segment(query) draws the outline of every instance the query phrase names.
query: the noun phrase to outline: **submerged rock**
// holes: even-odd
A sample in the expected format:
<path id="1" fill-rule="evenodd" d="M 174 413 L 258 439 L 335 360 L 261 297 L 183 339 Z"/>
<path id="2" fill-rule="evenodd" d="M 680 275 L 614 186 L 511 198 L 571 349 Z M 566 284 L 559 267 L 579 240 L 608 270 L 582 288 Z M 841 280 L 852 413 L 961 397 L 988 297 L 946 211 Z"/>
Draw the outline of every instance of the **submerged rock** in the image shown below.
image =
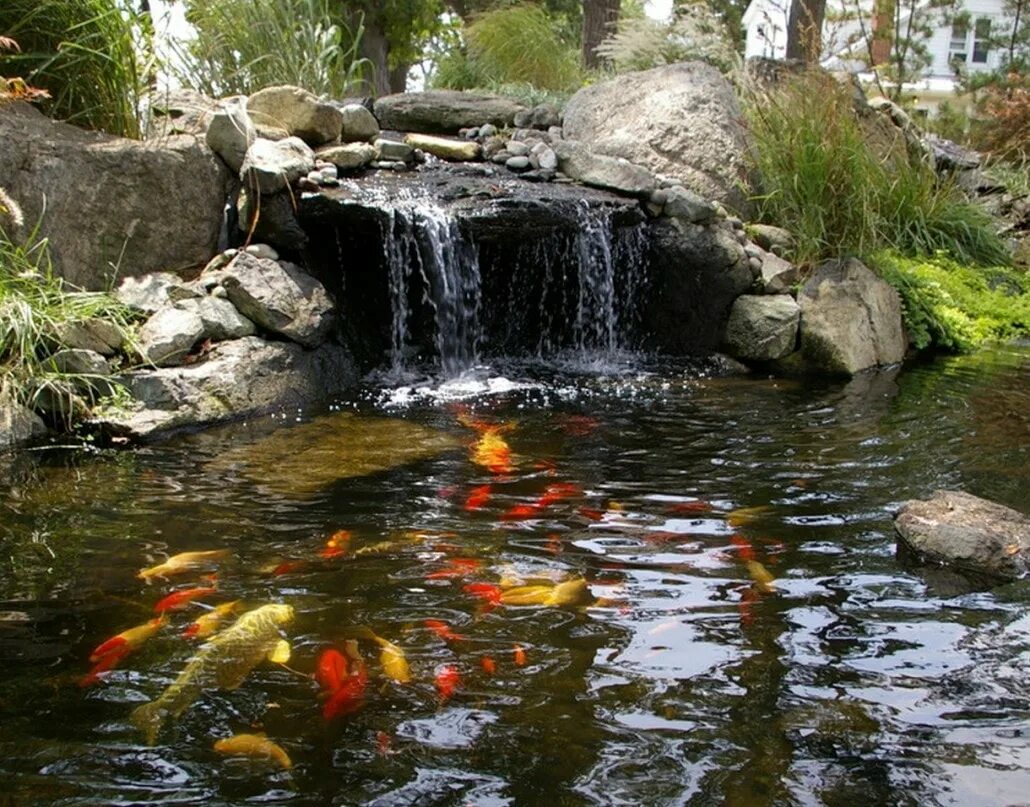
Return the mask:
<path id="1" fill-rule="evenodd" d="M 904 504 L 895 516 L 895 528 L 903 544 L 926 560 L 950 566 L 960 571 L 1001 580 L 1013 580 L 1026 576 L 1030 569 L 1030 518 L 1010 508 L 961 491 L 937 490 L 929 500 L 912 500 Z"/>

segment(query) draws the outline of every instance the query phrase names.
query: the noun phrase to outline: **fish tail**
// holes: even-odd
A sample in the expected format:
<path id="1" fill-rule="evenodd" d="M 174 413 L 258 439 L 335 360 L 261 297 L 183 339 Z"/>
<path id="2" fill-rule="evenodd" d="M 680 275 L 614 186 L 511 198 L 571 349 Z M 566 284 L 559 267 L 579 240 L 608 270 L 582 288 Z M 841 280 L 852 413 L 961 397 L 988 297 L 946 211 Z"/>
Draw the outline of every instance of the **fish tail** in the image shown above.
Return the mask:
<path id="1" fill-rule="evenodd" d="M 130 714 L 130 720 L 138 729 L 142 731 L 148 745 L 154 745 L 164 721 L 165 715 L 163 705 L 159 699 L 139 706 Z"/>

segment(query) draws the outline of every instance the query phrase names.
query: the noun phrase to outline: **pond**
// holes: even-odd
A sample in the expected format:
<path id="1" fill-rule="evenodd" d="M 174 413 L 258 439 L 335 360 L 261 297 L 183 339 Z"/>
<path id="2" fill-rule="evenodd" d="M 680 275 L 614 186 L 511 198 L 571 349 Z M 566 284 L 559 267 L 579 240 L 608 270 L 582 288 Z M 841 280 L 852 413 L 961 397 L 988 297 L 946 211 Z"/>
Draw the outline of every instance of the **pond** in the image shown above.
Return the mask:
<path id="1" fill-rule="evenodd" d="M 924 363 L 843 383 L 713 376 L 702 365 L 639 359 L 615 371 L 588 373 L 554 364 L 498 366 L 460 382 L 424 389 L 369 386 L 324 408 L 233 424 L 128 451 L 51 449 L 20 455 L 5 468 L 0 529 L 0 804 L 286 804 L 465 805 L 544 804 L 1003 804 L 1026 801 L 1030 786 L 1030 588 L 1023 582 L 983 592 L 940 570 L 913 569 L 897 560 L 890 513 L 899 503 L 945 486 L 1030 510 L 1030 346 L 1023 344 Z M 172 684 L 201 645 L 183 631 L 210 606 L 240 600 L 240 610 L 281 602 L 295 611 L 283 632 L 293 650 L 286 663 L 258 662 L 236 689 L 206 689 L 163 721 L 151 746 L 129 716 Z M 154 618 L 154 605 L 170 592 L 211 588 L 169 615 L 134 651 L 90 679 L 90 653 L 106 639 Z M 363 691 L 332 717 L 313 675 L 324 650 L 360 653 L 367 679 Z M 290 770 L 261 759 L 221 756 L 212 744 L 233 734 L 259 731 L 280 745 L 293 761 Z M 145 582 L 137 574 L 178 552 L 229 550 L 205 566 Z M 397 672 L 401 652 L 411 680 Z"/>

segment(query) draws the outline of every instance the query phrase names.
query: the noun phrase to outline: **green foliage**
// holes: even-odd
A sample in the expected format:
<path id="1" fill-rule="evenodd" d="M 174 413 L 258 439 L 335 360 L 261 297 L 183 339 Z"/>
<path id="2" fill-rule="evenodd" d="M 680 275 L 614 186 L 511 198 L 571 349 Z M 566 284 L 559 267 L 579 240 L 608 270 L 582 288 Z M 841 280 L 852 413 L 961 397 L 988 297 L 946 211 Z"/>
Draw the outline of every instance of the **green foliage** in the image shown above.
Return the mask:
<path id="1" fill-rule="evenodd" d="M 753 90 L 745 106 L 755 146 L 753 158 L 762 180 L 762 194 L 758 198 L 761 220 L 788 228 L 798 239 L 798 258 L 803 261 L 845 255 L 867 255 L 887 247 L 908 255 L 931 255 L 942 249 L 967 263 L 1008 263 L 1008 254 L 986 211 L 967 201 L 955 186 L 939 179 L 930 166 L 908 154 L 898 134 L 878 127 L 873 119 L 860 119 L 853 106 L 850 91 L 825 74 L 812 73 L 766 91 Z"/>
<path id="2" fill-rule="evenodd" d="M 100 318 L 115 324 L 124 334 L 129 332 L 132 313 L 108 293 L 83 291 L 71 288 L 51 272 L 47 240 L 37 238 L 34 232 L 25 243 L 12 241 L 0 226 L 0 397 L 10 397 L 31 407 L 44 397 L 49 403 L 49 408 L 70 421 L 78 412 L 74 400 L 83 395 L 90 403 L 109 391 L 111 379 L 106 376 L 77 374 L 60 371 L 52 357 L 67 346 L 61 338 L 62 328 L 70 324 Z"/>
<path id="3" fill-rule="evenodd" d="M 620 20 L 617 32 L 606 40 L 597 48 L 597 52 L 619 72 L 647 69 L 666 64 L 694 60 L 708 62 L 725 73 L 740 67 L 740 58 L 726 25 L 707 3 L 702 0 L 681 5 L 671 22 L 663 23 L 645 17 Z"/>
<path id="4" fill-rule="evenodd" d="M 130 137 L 139 137 L 143 106 L 152 71 L 149 16 L 136 13 L 127 0 L 4 0 L 0 5 L 0 32 L 18 41 L 21 51 L 0 53 L 0 75 L 20 75 L 28 82 L 48 92 L 51 98 L 40 103 L 46 114 L 74 124 Z"/>
<path id="5" fill-rule="evenodd" d="M 187 86 L 216 97 L 234 94 L 249 94 L 269 85 L 293 84 L 319 94 L 343 98 L 362 77 L 368 63 L 357 56 L 363 30 L 360 24 L 349 28 L 332 14 L 330 0 L 187 0 L 187 18 L 198 32 L 196 38 L 177 43 L 178 78 Z"/>
<path id="6" fill-rule="evenodd" d="M 964 266 L 941 254 L 921 259 L 906 258 L 896 253 L 885 252 L 875 255 L 870 264 L 901 294 L 906 328 L 910 339 L 917 348 L 935 347 L 955 351 L 966 351 L 986 342 L 1003 340 L 1030 333 L 1030 278 L 1026 273 L 1004 267 L 974 268 Z"/>
<path id="7" fill-rule="evenodd" d="M 572 90 L 580 85 L 584 77 L 579 65 L 579 53 L 574 44 L 560 38 L 555 30 L 553 20 L 541 6 L 525 3 L 495 9 L 477 16 L 464 30 L 464 45 L 453 48 L 440 60 L 433 81 L 433 86 L 466 89 L 526 84 L 538 89 L 559 92 Z"/>

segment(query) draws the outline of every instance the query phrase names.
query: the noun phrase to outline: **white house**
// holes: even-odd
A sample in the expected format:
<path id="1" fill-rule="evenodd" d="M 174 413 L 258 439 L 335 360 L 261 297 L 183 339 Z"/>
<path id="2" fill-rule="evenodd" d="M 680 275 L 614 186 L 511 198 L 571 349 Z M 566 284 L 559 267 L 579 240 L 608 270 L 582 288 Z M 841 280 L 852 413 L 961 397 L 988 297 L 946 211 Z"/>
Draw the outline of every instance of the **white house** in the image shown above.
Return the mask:
<path id="1" fill-rule="evenodd" d="M 904 85 L 904 91 L 915 98 L 915 107 L 932 113 L 941 101 L 955 102 L 957 98 L 954 64 L 959 62 L 967 73 L 995 69 L 1000 65 L 1001 52 L 988 46 L 990 35 L 1010 26 L 1011 22 L 1003 12 L 1003 0 L 959 0 L 959 8 L 967 13 L 954 22 L 937 13 L 932 34 L 925 43 L 932 57 L 920 80 Z M 822 65 L 831 69 L 845 69 L 857 73 L 865 83 L 873 80 L 867 43 L 872 31 L 873 0 L 827 0 L 823 37 Z M 791 0 L 752 0 L 742 17 L 746 33 L 745 57 L 785 58 L 787 23 Z M 903 16 L 902 25 L 908 20 Z"/>

